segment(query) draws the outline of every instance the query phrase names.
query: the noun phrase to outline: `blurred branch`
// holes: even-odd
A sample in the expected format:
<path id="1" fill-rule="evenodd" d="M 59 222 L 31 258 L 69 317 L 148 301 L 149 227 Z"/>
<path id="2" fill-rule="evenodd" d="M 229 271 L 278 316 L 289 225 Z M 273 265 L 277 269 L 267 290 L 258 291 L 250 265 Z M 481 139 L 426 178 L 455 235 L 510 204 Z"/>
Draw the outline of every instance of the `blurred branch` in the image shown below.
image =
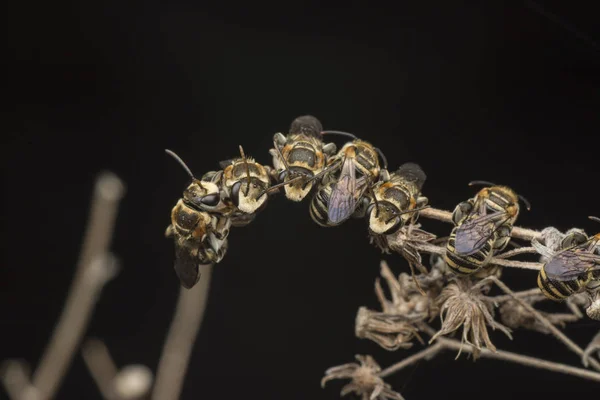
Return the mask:
<path id="1" fill-rule="evenodd" d="M 153 400 L 174 400 L 179 398 L 195 340 L 202 321 L 207 302 L 212 270 L 212 265 L 204 265 L 199 284 L 189 289 L 181 288 L 175 314 L 168 333 L 156 373 L 156 381 L 152 396 Z"/>
<path id="2" fill-rule="evenodd" d="M 33 375 L 32 382 L 21 382 L 21 389 L 14 388 L 14 382 L 9 382 L 8 371 L 15 371 L 17 361 L 7 361 L 2 378 L 5 386 L 13 385 L 10 391 L 12 399 L 49 399 L 54 397 L 71 362 L 87 325 L 102 287 L 115 276 L 117 269 L 115 258 L 108 253 L 120 201 L 124 194 L 124 184 L 116 175 L 107 172 L 100 175 L 96 181 L 92 200 L 89 220 L 77 268 L 63 311 L 38 366 Z"/>

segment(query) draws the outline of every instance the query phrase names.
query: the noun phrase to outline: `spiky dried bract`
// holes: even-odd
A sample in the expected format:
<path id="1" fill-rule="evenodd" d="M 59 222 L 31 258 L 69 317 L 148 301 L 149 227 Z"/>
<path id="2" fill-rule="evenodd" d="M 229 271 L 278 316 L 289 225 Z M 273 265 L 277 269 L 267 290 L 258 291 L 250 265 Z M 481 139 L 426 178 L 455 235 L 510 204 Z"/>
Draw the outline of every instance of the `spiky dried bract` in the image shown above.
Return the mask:
<path id="1" fill-rule="evenodd" d="M 522 328 L 539 332 L 545 334 L 551 334 L 550 330 L 534 315 L 521 304 L 515 300 L 511 299 L 504 302 L 499 309 L 500 318 L 503 324 L 513 329 Z M 568 313 L 551 313 L 539 311 L 541 315 L 554 325 L 564 327 L 567 322 L 574 322 L 581 318 L 582 314 Z M 523 298 L 523 300 L 532 306 L 537 302 L 546 300 L 546 296 L 539 294 Z"/>
<path id="2" fill-rule="evenodd" d="M 418 328 L 407 318 L 401 315 L 378 312 L 370 310 L 365 307 L 361 307 L 358 311 L 356 319 L 355 333 L 358 338 L 368 339 L 373 341 L 388 351 L 394 351 L 401 348 L 406 349 L 412 347 L 411 340 L 416 337 L 421 343 L 424 343 L 418 332 Z"/>
<path id="3" fill-rule="evenodd" d="M 353 393 L 360 396 L 361 400 L 404 400 L 400 393 L 393 391 L 390 385 L 385 383 L 377 374 L 382 370 L 374 359 L 369 355 L 356 355 L 355 357 L 360 363 L 350 363 L 330 368 L 326 371 L 320 385 L 324 387 L 327 382 L 334 379 L 351 379 L 351 382 L 345 385 L 342 389 L 340 393 L 342 397 L 348 394 Z"/>
<path id="4" fill-rule="evenodd" d="M 440 309 L 441 329 L 431 338 L 430 343 L 434 341 L 438 336 L 446 335 L 455 331 L 462 326 L 463 330 L 461 344 L 467 343 L 472 346 L 474 359 L 478 358 L 482 344 L 492 351 L 496 351 L 496 347 L 491 343 L 486 325 L 502 331 L 511 339 L 510 329 L 495 321 L 493 315 L 493 309 L 490 300 L 483 295 L 480 287 L 474 287 L 468 278 L 457 278 L 443 289 L 437 300 Z M 461 354 L 459 350 L 457 357 Z"/>

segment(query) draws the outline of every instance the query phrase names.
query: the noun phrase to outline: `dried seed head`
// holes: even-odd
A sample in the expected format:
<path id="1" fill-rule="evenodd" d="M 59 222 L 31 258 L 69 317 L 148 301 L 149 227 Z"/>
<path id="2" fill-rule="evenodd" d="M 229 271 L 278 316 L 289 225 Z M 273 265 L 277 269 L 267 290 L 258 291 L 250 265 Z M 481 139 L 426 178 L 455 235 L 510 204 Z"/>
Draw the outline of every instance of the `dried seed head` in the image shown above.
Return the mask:
<path id="1" fill-rule="evenodd" d="M 595 291 L 595 293 L 591 295 L 591 303 L 586 309 L 586 313 L 589 317 L 589 318 L 600 321 L 600 289 Z"/>
<path id="2" fill-rule="evenodd" d="M 411 340 L 415 337 L 422 343 L 424 342 L 418 333 L 418 329 L 405 317 L 401 315 L 378 312 L 369 310 L 365 307 L 360 307 L 357 313 L 355 331 L 357 337 L 372 340 L 388 351 L 393 351 L 401 348 L 406 349 L 412 347 Z"/>
<path id="3" fill-rule="evenodd" d="M 493 310 L 489 302 L 481 292 L 479 287 L 473 289 L 469 278 L 458 278 L 443 289 L 437 301 L 441 308 L 440 318 L 442 323 L 442 328 L 431 338 L 430 343 L 438 337 L 455 331 L 463 325 L 462 342 L 472 345 L 474 360 L 478 357 L 482 344 L 492 351 L 497 350 L 489 338 L 486 324 L 505 333 L 511 339 L 510 329 L 496 322 L 493 317 Z M 457 357 L 461 354 L 459 350 Z"/>
<path id="4" fill-rule="evenodd" d="M 321 382 L 323 388 L 327 382 L 334 379 L 351 379 L 351 382 L 345 385 L 342 389 L 340 395 L 344 396 L 350 393 L 354 393 L 365 400 L 405 400 L 400 394 L 392 390 L 390 385 L 385 383 L 377 374 L 381 371 L 380 367 L 370 355 L 356 355 L 355 358 L 360 362 L 346 364 L 331 368 L 327 370 Z"/>
<path id="5" fill-rule="evenodd" d="M 545 334 L 551 334 L 550 330 L 531 313 L 515 300 L 508 300 L 503 303 L 499 310 L 502 323 L 513 329 L 522 328 L 539 332 Z M 549 313 L 539 311 L 539 313 L 547 319 L 551 323 L 563 327 L 568 322 L 574 322 L 581 317 L 572 313 L 561 314 Z M 536 295 L 522 299 L 531 305 L 546 298 L 542 295 Z"/>

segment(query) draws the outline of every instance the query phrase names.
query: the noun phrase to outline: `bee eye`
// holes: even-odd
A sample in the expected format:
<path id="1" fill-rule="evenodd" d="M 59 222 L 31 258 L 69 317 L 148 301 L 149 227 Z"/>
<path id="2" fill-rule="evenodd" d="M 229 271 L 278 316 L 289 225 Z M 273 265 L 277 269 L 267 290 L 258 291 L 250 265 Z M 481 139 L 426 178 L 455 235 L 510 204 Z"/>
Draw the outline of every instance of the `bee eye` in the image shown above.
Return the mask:
<path id="1" fill-rule="evenodd" d="M 206 205 L 209 206 L 217 206 L 220 201 L 220 195 L 217 193 L 213 194 L 210 194 L 205 196 L 201 198 L 201 202 Z"/>
<path id="2" fill-rule="evenodd" d="M 278 178 L 280 182 L 283 182 L 288 173 L 288 172 L 289 171 L 285 170 L 280 173 Z"/>
<path id="3" fill-rule="evenodd" d="M 369 215 L 370 216 L 375 206 L 374 202 L 373 204 L 369 205 L 367 209 L 367 215 Z"/>
<path id="4" fill-rule="evenodd" d="M 384 233 L 388 234 L 392 234 L 397 232 L 403 225 L 402 219 L 398 217 L 396 217 L 394 225 Z"/>
<path id="5" fill-rule="evenodd" d="M 239 204 L 239 194 L 241 186 L 241 181 L 239 181 L 235 183 L 232 188 L 232 200 L 235 206 L 237 207 Z"/>

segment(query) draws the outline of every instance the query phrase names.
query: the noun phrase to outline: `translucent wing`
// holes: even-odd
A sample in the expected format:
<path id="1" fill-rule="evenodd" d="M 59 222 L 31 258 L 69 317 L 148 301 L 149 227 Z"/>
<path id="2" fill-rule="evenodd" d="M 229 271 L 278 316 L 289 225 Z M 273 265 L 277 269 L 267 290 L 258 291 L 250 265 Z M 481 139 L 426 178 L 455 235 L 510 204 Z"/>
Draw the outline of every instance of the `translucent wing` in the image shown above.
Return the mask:
<path id="1" fill-rule="evenodd" d="M 354 158 L 346 158 L 343 163 L 339 178 L 333 187 L 328 206 L 328 217 L 330 222 L 334 224 L 339 224 L 351 216 L 356 206 L 356 199 L 355 195 L 357 183 L 355 173 Z"/>
<path id="2" fill-rule="evenodd" d="M 201 245 L 196 243 L 196 246 L 191 245 L 188 240 L 181 238 L 177 238 L 175 241 L 175 246 L 176 254 L 174 268 L 182 286 L 188 289 L 194 286 L 198 281 L 200 277 L 199 266 L 198 251 L 197 246 Z"/>
<path id="3" fill-rule="evenodd" d="M 549 278 L 558 281 L 569 281 L 575 279 L 588 272 L 594 270 L 600 270 L 600 256 L 595 255 L 588 253 L 567 250 L 558 253 L 545 264 L 544 269 Z"/>
<path id="4" fill-rule="evenodd" d="M 495 221 L 501 216 L 506 214 L 502 210 L 488 215 L 485 215 L 468 220 L 462 223 L 457 229 L 455 241 L 455 249 L 458 254 L 463 255 L 470 255 L 480 250 L 491 237 L 496 229 L 496 225 Z"/>

